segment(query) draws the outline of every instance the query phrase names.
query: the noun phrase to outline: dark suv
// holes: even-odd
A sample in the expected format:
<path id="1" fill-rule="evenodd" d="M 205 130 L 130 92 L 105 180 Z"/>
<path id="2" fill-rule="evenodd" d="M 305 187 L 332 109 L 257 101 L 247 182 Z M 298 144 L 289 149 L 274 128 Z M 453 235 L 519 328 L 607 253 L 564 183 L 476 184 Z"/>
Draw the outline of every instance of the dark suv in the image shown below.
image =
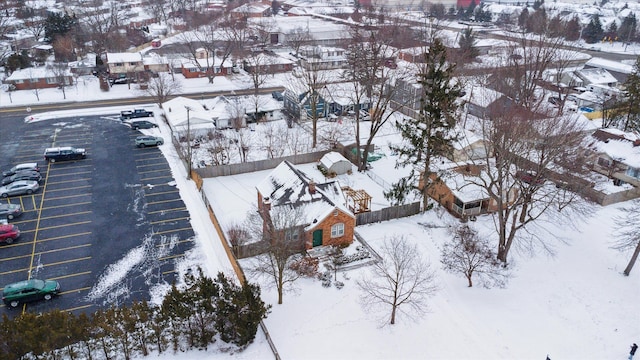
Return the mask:
<path id="1" fill-rule="evenodd" d="M 44 155 L 45 160 L 51 162 L 73 160 L 77 160 L 86 158 L 86 150 L 82 148 L 66 147 L 58 147 L 54 148 L 46 148 Z"/>

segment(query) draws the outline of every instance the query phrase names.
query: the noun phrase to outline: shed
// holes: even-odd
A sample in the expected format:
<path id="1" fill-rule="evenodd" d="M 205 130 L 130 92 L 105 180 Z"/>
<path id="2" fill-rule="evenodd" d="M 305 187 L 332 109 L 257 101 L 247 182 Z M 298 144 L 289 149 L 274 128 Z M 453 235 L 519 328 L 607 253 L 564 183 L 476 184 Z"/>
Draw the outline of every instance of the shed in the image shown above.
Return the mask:
<path id="1" fill-rule="evenodd" d="M 334 174 L 339 175 L 347 173 L 352 170 L 352 163 L 339 153 L 337 152 L 329 152 L 323 156 L 320 160 L 320 166 L 326 170 L 330 174 Z"/>

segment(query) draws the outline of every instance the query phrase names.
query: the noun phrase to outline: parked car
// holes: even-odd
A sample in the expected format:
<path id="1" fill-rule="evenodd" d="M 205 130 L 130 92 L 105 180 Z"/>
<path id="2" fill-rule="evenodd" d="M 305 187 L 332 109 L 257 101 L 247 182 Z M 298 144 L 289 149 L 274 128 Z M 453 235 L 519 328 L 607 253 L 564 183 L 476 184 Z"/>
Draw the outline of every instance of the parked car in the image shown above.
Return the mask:
<path id="1" fill-rule="evenodd" d="M 164 141 L 162 137 L 152 136 L 140 136 L 136 137 L 135 142 L 136 146 L 142 148 L 148 146 L 158 146 L 163 145 Z"/>
<path id="2" fill-rule="evenodd" d="M 132 121 L 128 123 L 132 130 L 155 128 L 159 127 L 156 124 L 146 120 L 141 120 L 137 121 Z"/>
<path id="3" fill-rule="evenodd" d="M 15 166 L 9 170 L 5 171 L 2 173 L 2 177 L 12 176 L 13 175 L 19 171 L 29 171 L 27 170 L 36 171 L 40 171 L 40 169 L 37 163 L 23 163 Z"/>
<path id="4" fill-rule="evenodd" d="M 22 214 L 22 209 L 20 205 L 16 204 L 0 203 L 0 218 L 5 218 L 9 220 L 11 220 L 18 216 Z"/>
<path id="5" fill-rule="evenodd" d="M 0 242 L 7 243 L 5 244 L 10 244 L 14 241 L 19 238 L 20 234 L 20 232 L 19 228 L 15 225 L 9 224 L 3 224 L 5 225 L 0 225 Z"/>
<path id="6" fill-rule="evenodd" d="M 6 305 L 14 308 L 23 303 L 41 300 L 49 300 L 60 293 L 60 285 L 57 281 L 49 280 L 30 279 L 29 280 L 22 281 L 4 286 L 2 300 Z"/>
<path id="7" fill-rule="evenodd" d="M 35 192 L 39 189 L 39 185 L 37 181 L 19 180 L 7 185 L 0 187 L 0 197 L 5 198 L 9 196 L 21 195 L 25 194 L 29 195 Z"/>
<path id="8" fill-rule="evenodd" d="M 86 151 L 84 148 L 64 147 L 57 147 L 53 148 L 47 148 L 44 153 L 44 159 L 52 163 L 59 161 L 77 160 L 86 158 Z"/>
<path id="9" fill-rule="evenodd" d="M 125 120 L 129 119 L 145 117 L 151 117 L 153 116 L 153 112 L 145 110 L 146 109 L 135 109 L 132 111 L 122 111 L 121 114 L 121 120 Z"/>
<path id="10" fill-rule="evenodd" d="M 6 177 L 3 178 L 0 183 L 2 185 L 6 185 L 19 180 L 27 180 L 40 181 L 42 178 L 39 172 L 37 171 L 18 171 L 13 175 Z"/>

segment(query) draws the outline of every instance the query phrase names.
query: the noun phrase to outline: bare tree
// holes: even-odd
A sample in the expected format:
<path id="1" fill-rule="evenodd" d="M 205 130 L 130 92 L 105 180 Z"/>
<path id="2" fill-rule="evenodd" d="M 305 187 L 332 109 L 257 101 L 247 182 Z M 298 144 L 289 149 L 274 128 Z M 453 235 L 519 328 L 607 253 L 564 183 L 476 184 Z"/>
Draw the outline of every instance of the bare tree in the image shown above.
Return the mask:
<path id="1" fill-rule="evenodd" d="M 616 240 L 612 246 L 612 248 L 623 252 L 633 249 L 633 252 L 629 262 L 623 272 L 623 274 L 628 277 L 640 254 L 640 222 L 638 222 L 638 214 L 640 214 L 640 200 L 635 199 L 631 205 L 622 208 L 623 215 L 615 218 L 617 229 L 614 233 Z"/>
<path id="2" fill-rule="evenodd" d="M 396 33 L 400 27 L 394 26 L 375 30 L 356 28 L 352 29 L 348 57 L 348 67 L 344 74 L 345 79 L 351 84 L 350 97 L 355 109 L 355 140 L 357 149 L 364 149 L 356 152 L 359 171 L 366 171 L 368 154 L 375 138 L 380 129 L 384 127 L 402 105 L 391 107 L 392 100 L 397 100 L 395 95 L 397 88 L 390 83 L 408 78 L 409 74 L 397 68 L 396 63 L 397 52 L 396 47 L 392 46 Z M 364 121 L 359 110 L 366 103 L 370 104 L 369 119 L 369 135 L 363 147 L 361 143 L 360 128 Z"/>
<path id="3" fill-rule="evenodd" d="M 158 105 L 161 106 L 165 102 L 171 97 L 180 93 L 182 89 L 182 86 L 180 82 L 175 80 L 173 76 L 168 73 L 160 72 L 157 77 L 153 77 L 148 81 L 147 85 L 147 89 L 145 91 L 149 96 L 153 97 Z"/>
<path id="4" fill-rule="evenodd" d="M 209 136 L 209 141 L 205 142 L 205 147 L 213 165 L 225 165 L 230 163 L 231 144 L 229 140 L 224 136 L 222 132 L 216 131 Z"/>
<path id="5" fill-rule="evenodd" d="M 473 286 L 472 278 L 475 273 L 485 285 L 491 283 L 498 286 L 503 286 L 507 278 L 506 269 L 501 266 L 501 262 L 497 260 L 495 252 L 491 250 L 490 244 L 488 239 L 479 237 L 477 232 L 469 227 L 466 223 L 453 228 L 452 232 L 453 238 L 451 242 L 446 242 L 443 247 L 441 257 L 441 261 L 446 271 L 464 274 L 468 281 L 468 288 Z"/>
<path id="6" fill-rule="evenodd" d="M 584 124 L 577 116 L 548 114 L 544 117 L 517 105 L 512 105 L 508 108 L 501 107 L 488 115 L 488 119 L 479 120 L 477 128 L 471 127 L 486 140 L 483 159 L 476 161 L 485 171 L 481 177 L 474 177 L 469 180 L 484 189 L 494 205 L 496 211 L 492 213 L 498 237 L 497 258 L 506 263 L 508 254 L 516 238 L 524 241 L 528 237 L 530 244 L 535 240 L 549 251 L 549 237 L 537 235 L 526 229 L 543 220 L 543 215 L 561 217 L 566 224 L 588 216 L 588 208 L 582 198 L 575 193 L 553 185 L 552 181 L 557 183 L 564 182 L 575 184 L 578 179 L 589 171 L 586 165 L 586 158 L 581 146 L 584 135 Z"/>
<path id="7" fill-rule="evenodd" d="M 83 13 L 78 16 L 81 21 L 82 34 L 86 37 L 85 42 L 91 42 L 94 51 L 99 54 L 106 51 L 113 51 L 124 50 L 126 47 L 120 39 L 122 37 L 118 32 L 119 27 L 126 15 L 119 7 L 117 2 L 112 2 L 107 12 L 100 7 L 85 7 Z"/>
<path id="8" fill-rule="evenodd" d="M 188 57 L 199 70 L 207 76 L 210 84 L 213 84 L 215 77 L 222 73 L 222 69 L 235 53 L 242 51 L 250 35 L 250 29 L 247 28 L 246 23 L 233 19 L 227 15 L 211 19 L 209 23 L 200 27 L 196 30 L 192 32 L 184 33 L 180 36 L 188 51 Z"/>
<path id="9" fill-rule="evenodd" d="M 371 276 L 366 276 L 356 282 L 363 293 L 361 299 L 364 306 L 376 308 L 380 306 L 390 308 L 391 312 L 389 320 L 389 324 L 395 324 L 398 312 L 410 317 L 424 313 L 427 309 L 427 298 L 437 291 L 434 272 L 430 269 L 430 265 L 423 260 L 417 247 L 408 243 L 403 237 L 386 238 L 381 250 L 382 260 L 374 263 Z"/>
<path id="10" fill-rule="evenodd" d="M 46 19 L 41 16 L 34 16 L 28 19 L 25 19 L 24 24 L 24 29 L 30 34 L 37 40 L 41 39 L 45 33 L 45 29 Z"/>
<path id="11" fill-rule="evenodd" d="M 46 68 L 54 76 L 56 83 L 63 94 L 63 99 L 66 99 L 66 87 L 72 84 L 70 79 L 72 79 L 67 63 L 52 63 L 54 64 L 47 65 Z"/>
<path id="12" fill-rule="evenodd" d="M 312 124 L 312 148 L 316 150 L 318 139 L 318 120 L 325 115 L 325 107 L 322 101 L 327 102 L 321 95 L 322 90 L 328 81 L 328 75 L 327 71 L 323 70 L 320 59 L 308 58 L 306 67 L 299 67 L 293 73 L 293 77 L 291 80 L 299 85 L 298 87 L 306 93 L 306 103 L 309 107 L 307 110 L 304 106 L 300 115 L 302 121 L 310 119 Z"/>
<path id="13" fill-rule="evenodd" d="M 294 54 L 297 56 L 299 53 L 300 47 L 309 43 L 312 39 L 311 35 L 307 29 L 300 27 L 295 27 L 285 34 L 285 41 L 287 45 L 294 49 Z"/>
<path id="14" fill-rule="evenodd" d="M 299 260 L 304 250 L 304 233 L 303 229 L 305 218 L 302 209 L 293 207 L 289 205 L 283 205 L 272 207 L 268 205 L 257 211 L 251 212 L 247 218 L 247 225 L 254 237 L 263 241 L 266 246 L 266 253 L 257 257 L 249 273 L 259 276 L 266 276 L 277 290 L 278 296 L 278 304 L 282 304 L 284 291 L 302 275 L 291 268 L 293 264 Z"/>
<path id="15" fill-rule="evenodd" d="M 268 55 L 261 51 L 250 51 L 245 60 L 245 68 L 248 72 L 253 86 L 253 95 L 254 113 L 258 114 L 260 107 L 260 88 L 266 83 L 268 76 L 272 74 L 271 66 L 274 60 Z"/>

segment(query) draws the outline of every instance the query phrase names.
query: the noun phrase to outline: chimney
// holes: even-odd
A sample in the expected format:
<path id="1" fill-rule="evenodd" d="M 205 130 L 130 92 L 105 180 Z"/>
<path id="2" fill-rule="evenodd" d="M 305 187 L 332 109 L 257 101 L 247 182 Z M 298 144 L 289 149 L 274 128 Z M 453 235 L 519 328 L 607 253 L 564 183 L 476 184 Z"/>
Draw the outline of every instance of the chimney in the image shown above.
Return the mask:
<path id="1" fill-rule="evenodd" d="M 269 212 L 271 208 L 271 204 L 270 199 L 269 197 L 265 197 L 263 200 L 263 205 L 262 207 L 263 211 L 268 212 Z"/>
<path id="2" fill-rule="evenodd" d="M 308 183 L 309 193 L 312 194 L 312 195 L 316 193 L 316 183 L 313 181 L 311 181 Z"/>
<path id="3" fill-rule="evenodd" d="M 633 141 L 633 146 L 635 147 L 640 146 L 640 139 L 635 139 L 637 140 Z"/>

